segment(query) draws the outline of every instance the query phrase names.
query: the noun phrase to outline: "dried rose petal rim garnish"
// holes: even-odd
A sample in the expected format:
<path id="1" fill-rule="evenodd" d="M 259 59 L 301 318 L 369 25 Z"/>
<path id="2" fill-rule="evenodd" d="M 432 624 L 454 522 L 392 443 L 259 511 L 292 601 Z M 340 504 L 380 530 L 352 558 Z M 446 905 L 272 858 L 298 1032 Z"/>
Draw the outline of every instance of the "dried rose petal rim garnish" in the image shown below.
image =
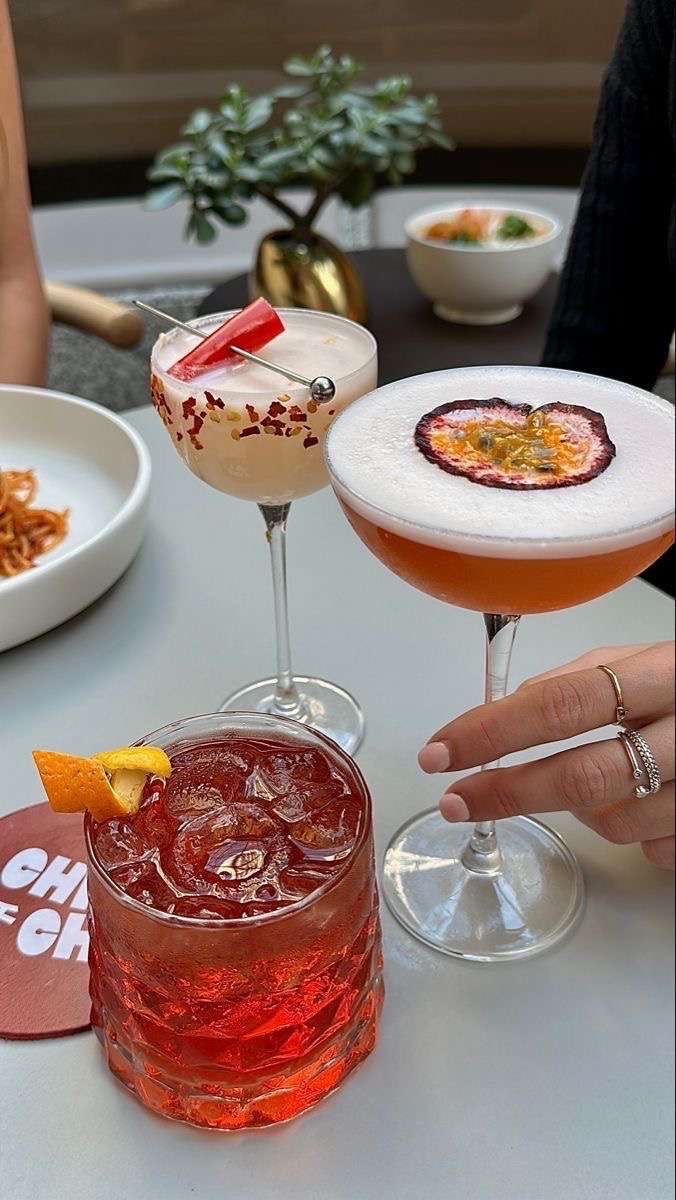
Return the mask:
<path id="1" fill-rule="evenodd" d="M 168 374 L 180 380 L 188 382 L 222 363 L 242 361 L 230 347 L 234 344 L 251 353 L 257 352 L 284 331 L 285 327 L 277 311 L 264 298 L 259 298 L 232 316 L 188 353 L 181 358 L 169 368 Z"/>
<path id="2" fill-rule="evenodd" d="M 490 399 L 459 400 L 442 405 L 423 416 L 416 427 L 415 440 L 417 447 L 429 461 L 448 473 L 461 476 L 485 486 L 516 490 L 542 490 L 579 485 L 593 479 L 608 468 L 617 451 L 609 437 L 603 416 L 587 407 L 555 402 L 536 408 L 526 404 L 515 404 L 495 396 Z"/>

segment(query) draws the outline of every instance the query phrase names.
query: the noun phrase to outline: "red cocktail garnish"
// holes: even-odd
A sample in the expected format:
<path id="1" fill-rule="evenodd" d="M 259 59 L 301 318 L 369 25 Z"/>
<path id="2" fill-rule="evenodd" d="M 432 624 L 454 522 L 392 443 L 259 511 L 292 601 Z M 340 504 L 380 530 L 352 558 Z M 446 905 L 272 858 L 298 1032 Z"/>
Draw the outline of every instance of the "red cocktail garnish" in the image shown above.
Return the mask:
<path id="1" fill-rule="evenodd" d="M 223 363 L 238 361 L 238 355 L 229 348 L 235 344 L 243 350 L 255 353 L 280 334 L 285 327 L 278 313 L 265 299 L 259 298 L 248 305 L 220 326 L 197 346 L 170 367 L 167 373 L 181 381 L 189 381 Z"/>

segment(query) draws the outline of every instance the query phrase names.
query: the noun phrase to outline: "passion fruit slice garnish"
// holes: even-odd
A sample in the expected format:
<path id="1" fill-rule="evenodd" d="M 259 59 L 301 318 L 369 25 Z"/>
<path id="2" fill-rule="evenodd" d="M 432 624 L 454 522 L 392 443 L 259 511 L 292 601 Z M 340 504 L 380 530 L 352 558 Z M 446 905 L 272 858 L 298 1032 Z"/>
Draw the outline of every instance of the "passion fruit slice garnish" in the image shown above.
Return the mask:
<path id="1" fill-rule="evenodd" d="M 608 468 L 617 451 L 609 437 L 603 415 L 586 407 L 554 402 L 535 409 L 527 404 L 516 404 L 497 398 L 459 400 L 442 405 L 423 416 L 416 427 L 415 440 L 417 447 L 430 462 L 447 472 L 489 487 L 517 490 L 542 490 L 579 485 L 593 479 Z"/>
<path id="2" fill-rule="evenodd" d="M 138 747 L 124 747 L 88 758 L 50 751 L 33 751 L 33 757 L 51 808 L 57 812 L 81 812 L 88 810 L 97 821 L 134 815 L 140 806 L 146 781 L 150 774 L 167 778 L 171 771 L 171 764 L 164 751 L 155 747 Z"/>

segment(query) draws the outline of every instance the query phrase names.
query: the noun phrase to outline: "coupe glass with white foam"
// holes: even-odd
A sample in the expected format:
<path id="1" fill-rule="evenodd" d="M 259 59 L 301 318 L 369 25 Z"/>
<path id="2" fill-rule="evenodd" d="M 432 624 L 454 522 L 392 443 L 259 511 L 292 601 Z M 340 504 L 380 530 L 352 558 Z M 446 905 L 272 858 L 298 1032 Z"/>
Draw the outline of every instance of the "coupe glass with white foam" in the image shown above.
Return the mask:
<path id="1" fill-rule="evenodd" d="M 363 542 L 389 569 L 419 589 L 449 603 L 483 613 L 487 635 L 485 698 L 488 703 L 504 697 L 514 637 L 521 614 L 548 612 L 580 604 L 604 594 L 636 576 L 661 555 L 674 539 L 674 410 L 668 402 L 631 386 L 589 375 L 540 368 L 488 367 L 438 372 L 395 382 L 361 399 L 336 421 L 327 438 L 326 454 L 333 487 L 352 526 Z M 583 911 L 584 882 L 575 858 L 557 834 L 529 816 L 478 824 L 475 828 L 447 823 L 435 809 L 414 817 L 395 834 L 385 858 L 384 895 L 395 916 L 417 938 L 449 954 L 481 962 L 526 958 L 553 945 L 572 929 Z M 566 405 L 591 410 L 602 415 L 615 451 L 599 474 L 575 485 L 521 491 L 480 483 L 426 457 L 415 438 L 422 418 L 443 406 L 466 403 L 466 418 L 478 420 L 496 396 L 513 405 L 559 405 L 564 457 L 568 439 L 578 437 L 570 422 L 586 423 L 590 418 L 566 413 Z"/>
<path id="2" fill-rule="evenodd" d="M 328 428 L 336 414 L 377 384 L 377 346 L 371 334 L 357 323 L 332 315 L 306 310 L 279 310 L 286 329 L 260 352 L 260 356 L 309 379 L 327 375 L 337 386 L 332 401 L 321 404 L 312 399 L 307 387 L 284 380 L 280 375 L 250 361 L 220 366 L 186 383 L 168 374 L 169 368 L 200 341 L 181 328 L 159 336 L 151 356 L 151 385 L 153 401 L 181 458 L 195 475 L 219 491 L 257 503 L 264 518 L 271 555 L 274 595 L 277 659 L 275 676 L 243 687 L 226 699 L 222 708 L 255 710 L 300 720 L 323 732 L 352 754 L 363 738 L 364 718 L 358 703 L 342 686 L 311 676 L 297 676 L 292 670 L 287 605 L 286 560 L 286 529 L 291 502 L 321 489 L 328 481 L 323 458 L 323 442 Z M 210 334 L 234 314 L 225 312 L 192 322 L 201 335 Z"/>

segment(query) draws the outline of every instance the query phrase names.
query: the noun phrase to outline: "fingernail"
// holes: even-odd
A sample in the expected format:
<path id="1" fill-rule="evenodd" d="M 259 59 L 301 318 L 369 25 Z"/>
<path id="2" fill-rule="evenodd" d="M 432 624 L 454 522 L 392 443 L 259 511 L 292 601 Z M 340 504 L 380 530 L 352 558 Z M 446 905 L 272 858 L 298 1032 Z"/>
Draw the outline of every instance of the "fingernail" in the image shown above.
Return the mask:
<path id="1" fill-rule="evenodd" d="M 437 742 L 432 742 L 423 747 L 418 756 L 418 762 L 422 770 L 428 773 L 436 773 L 449 769 L 450 765 L 450 754 L 447 748 L 443 743 Z"/>
<path id="2" fill-rule="evenodd" d="M 463 822 L 469 819 L 469 810 L 467 804 L 461 796 L 455 793 L 449 792 L 442 797 L 440 803 L 440 810 L 444 818 L 450 822 Z"/>

